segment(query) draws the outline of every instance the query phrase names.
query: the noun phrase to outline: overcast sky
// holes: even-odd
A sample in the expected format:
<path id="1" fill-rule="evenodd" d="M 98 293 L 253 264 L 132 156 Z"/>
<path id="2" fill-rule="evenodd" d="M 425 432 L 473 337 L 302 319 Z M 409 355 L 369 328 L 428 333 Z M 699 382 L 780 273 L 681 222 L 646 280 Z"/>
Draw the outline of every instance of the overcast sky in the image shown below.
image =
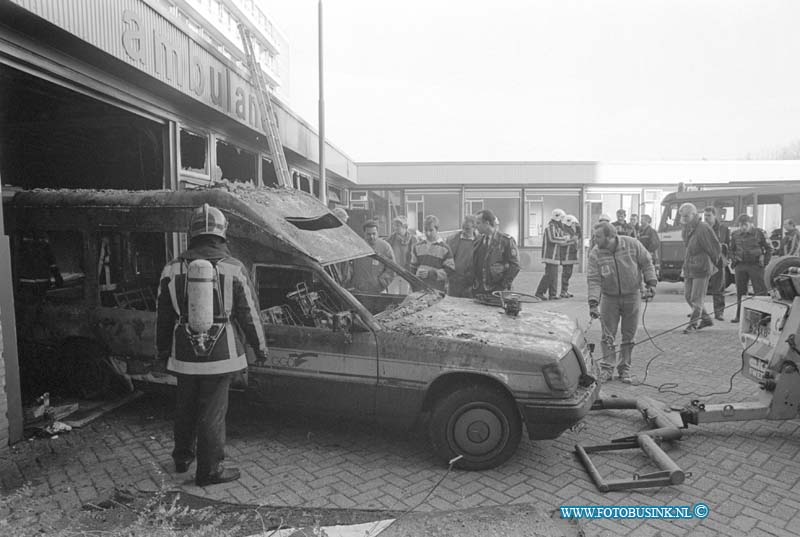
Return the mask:
<path id="1" fill-rule="evenodd" d="M 324 0 L 326 136 L 356 161 L 415 161 L 729 159 L 761 157 L 800 138 L 800 1 L 794 0 L 404 0 Z M 290 105 L 311 124 L 317 126 L 317 0 L 261 0 L 290 42 Z"/>

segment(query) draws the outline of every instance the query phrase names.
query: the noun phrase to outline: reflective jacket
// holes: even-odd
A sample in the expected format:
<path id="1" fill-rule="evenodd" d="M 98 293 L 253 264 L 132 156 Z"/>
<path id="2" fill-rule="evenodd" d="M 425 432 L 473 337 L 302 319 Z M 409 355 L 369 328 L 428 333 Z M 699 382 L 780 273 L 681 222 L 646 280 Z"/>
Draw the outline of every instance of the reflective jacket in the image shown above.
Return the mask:
<path id="1" fill-rule="evenodd" d="M 514 238 L 500 231 L 496 231 L 490 236 L 481 236 L 474 242 L 473 269 L 474 278 L 473 289 L 479 292 L 502 290 L 510 290 L 514 279 L 520 271 L 518 250 Z"/>
<path id="2" fill-rule="evenodd" d="M 567 237 L 567 242 L 560 246 L 560 256 L 561 264 L 567 265 L 570 264 L 577 264 L 578 260 L 578 253 L 582 248 L 582 229 L 580 225 L 576 223 L 574 227 L 565 225 L 562 226 Z"/>
<path id="3" fill-rule="evenodd" d="M 563 225 L 559 221 L 551 219 L 544 231 L 542 246 L 542 262 L 546 264 L 560 264 L 562 260 L 562 256 L 566 253 L 562 248 L 566 245 L 569 240 L 569 235 L 565 230 Z"/>
<path id="4" fill-rule="evenodd" d="M 589 253 L 587 271 L 588 297 L 589 302 L 599 302 L 601 295 L 614 296 L 632 295 L 640 292 L 642 280 L 654 287 L 657 283 L 657 278 L 650 254 L 638 240 L 631 237 L 618 235 L 615 250 L 602 249 L 595 245 Z"/>
<path id="5" fill-rule="evenodd" d="M 159 353 L 170 353 L 166 369 L 172 373 L 190 375 L 220 375 L 237 372 L 247 368 L 247 362 L 244 343 L 245 339 L 258 353 L 266 353 L 267 348 L 259 313 L 257 298 L 244 265 L 231 256 L 226 244 L 204 242 L 202 236 L 196 245 L 168 263 L 162 271 L 157 302 L 156 345 Z M 188 315 L 187 272 L 189 263 L 196 259 L 206 259 L 215 266 L 222 305 L 214 298 L 214 317 L 224 323 L 220 336 L 208 356 L 196 356 L 187 331 L 186 324 Z"/>

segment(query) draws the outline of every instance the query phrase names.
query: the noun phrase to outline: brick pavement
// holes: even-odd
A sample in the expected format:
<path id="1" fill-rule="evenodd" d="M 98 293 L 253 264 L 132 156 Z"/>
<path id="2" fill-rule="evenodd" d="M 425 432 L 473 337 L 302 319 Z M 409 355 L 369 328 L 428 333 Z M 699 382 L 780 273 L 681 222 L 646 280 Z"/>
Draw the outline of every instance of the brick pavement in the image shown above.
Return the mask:
<path id="1" fill-rule="evenodd" d="M 50 496 L 59 509 L 69 512 L 88 500 L 107 497 L 114 486 L 148 489 L 164 486 L 223 501 L 264 505 L 403 510 L 417 505 L 446 471 L 429 451 L 423 438 L 370 425 L 339 420 L 282 415 L 233 396 L 229 424 L 228 457 L 243 470 L 239 482 L 203 489 L 194 486 L 187 475 L 171 474 L 171 396 L 154 393 L 111 413 L 85 428 L 54 439 L 27 441 L 13 447 L 11 455 L 0 462 L 0 475 L 5 491 L 30 481 L 38 495 Z M 689 476 L 680 486 L 599 494 L 573 454 L 574 443 L 597 444 L 644 429 L 644 423 L 635 411 L 593 412 L 583 425 L 553 441 L 532 442 L 524 438 L 517 454 L 505 466 L 484 473 L 452 471 L 419 511 L 447 510 L 510 504 L 535 504 L 550 513 L 560 505 L 689 505 L 703 501 L 712 508 L 706 521 L 602 521 L 582 523 L 587 535 L 800 535 L 800 453 L 797 421 L 714 424 L 688 430 L 681 441 L 664 447 Z M 645 363 L 655 356 L 646 378 L 647 384 L 677 383 L 684 395 L 613 382 L 603 392 L 631 398 L 641 393 L 667 403 L 682 404 L 702 393 L 727 391 L 729 378 L 742 364 L 734 325 L 726 322 L 685 337 L 678 329 L 655 339 L 664 352 L 645 342 L 634 350 L 633 373 L 640 381 L 645 375 Z M 653 336 L 686 321 L 679 283 L 662 285 L 656 301 L 649 305 L 645 325 Z M 601 472 L 607 477 L 625 478 L 655 469 L 636 451 L 597 455 Z M 709 402 L 753 400 L 759 390 L 753 383 L 736 376 L 731 393 L 701 398 Z M 577 298 L 544 304 L 524 304 L 522 308 L 541 307 L 570 314 L 584 324 L 587 319 L 585 299 Z M 526 273 L 517 281 L 520 292 L 531 292 L 541 275 Z M 573 293 L 585 298 L 585 280 L 576 274 Z M 592 325 L 588 338 L 599 343 L 599 327 Z M 637 340 L 647 336 L 641 328 Z"/>

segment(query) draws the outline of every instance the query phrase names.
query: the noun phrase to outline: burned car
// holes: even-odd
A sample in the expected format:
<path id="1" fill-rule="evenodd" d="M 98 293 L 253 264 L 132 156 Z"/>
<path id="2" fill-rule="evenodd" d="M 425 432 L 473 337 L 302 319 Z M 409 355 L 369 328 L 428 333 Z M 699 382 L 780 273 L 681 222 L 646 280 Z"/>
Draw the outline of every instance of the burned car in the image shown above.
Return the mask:
<path id="1" fill-rule="evenodd" d="M 156 295 L 161 268 L 185 247 L 185 234 L 192 210 L 206 202 L 224 212 L 229 221 L 228 244 L 233 255 L 245 264 L 255 284 L 270 354 L 265 362 L 248 353 L 248 392 L 270 404 L 370 419 L 402 427 L 425 426 L 434 451 L 446 462 L 462 455 L 455 466 L 467 469 L 488 469 L 503 463 L 517 450 L 524 422 L 530 439 L 553 439 L 582 419 L 597 397 L 598 386 L 588 372 L 585 339 L 574 321 L 538 306 L 527 306 L 516 318 L 501 310 L 466 299 L 443 296 L 397 265 L 376 255 L 366 242 L 314 198 L 304 192 L 230 184 L 226 187 L 179 191 L 110 191 L 70 190 L 4 191 L 7 233 L 13 238 L 20 340 L 39 342 L 90 369 L 106 365 L 127 381 L 174 384 L 174 377 L 156 367 L 154 338 Z M 25 292 L 21 240 L 33 234 L 48 242 L 64 283 L 59 287 L 49 286 L 33 300 Z M 352 264 L 361 262 L 381 267 L 409 281 L 410 295 L 362 292 L 352 280 Z"/>

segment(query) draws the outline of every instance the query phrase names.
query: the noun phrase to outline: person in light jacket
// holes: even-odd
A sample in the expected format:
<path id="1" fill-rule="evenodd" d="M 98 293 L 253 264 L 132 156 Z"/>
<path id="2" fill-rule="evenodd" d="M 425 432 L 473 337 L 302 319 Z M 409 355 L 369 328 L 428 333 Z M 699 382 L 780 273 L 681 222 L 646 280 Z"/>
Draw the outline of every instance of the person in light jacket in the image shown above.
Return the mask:
<path id="1" fill-rule="evenodd" d="M 631 382 L 630 368 L 635 335 L 638 328 L 640 304 L 642 297 L 641 286 L 645 283 L 645 298 L 654 297 L 657 280 L 651 257 L 642 244 L 635 238 L 617 234 L 616 228 L 610 223 L 599 223 L 594 228 L 595 245 L 589 253 L 587 267 L 588 300 L 590 316 L 601 321 L 602 333 L 601 346 L 602 350 L 600 382 L 611 381 L 616 360 L 615 339 L 617 331 L 621 324 L 621 342 L 617 367 L 620 379 L 627 384 Z"/>

